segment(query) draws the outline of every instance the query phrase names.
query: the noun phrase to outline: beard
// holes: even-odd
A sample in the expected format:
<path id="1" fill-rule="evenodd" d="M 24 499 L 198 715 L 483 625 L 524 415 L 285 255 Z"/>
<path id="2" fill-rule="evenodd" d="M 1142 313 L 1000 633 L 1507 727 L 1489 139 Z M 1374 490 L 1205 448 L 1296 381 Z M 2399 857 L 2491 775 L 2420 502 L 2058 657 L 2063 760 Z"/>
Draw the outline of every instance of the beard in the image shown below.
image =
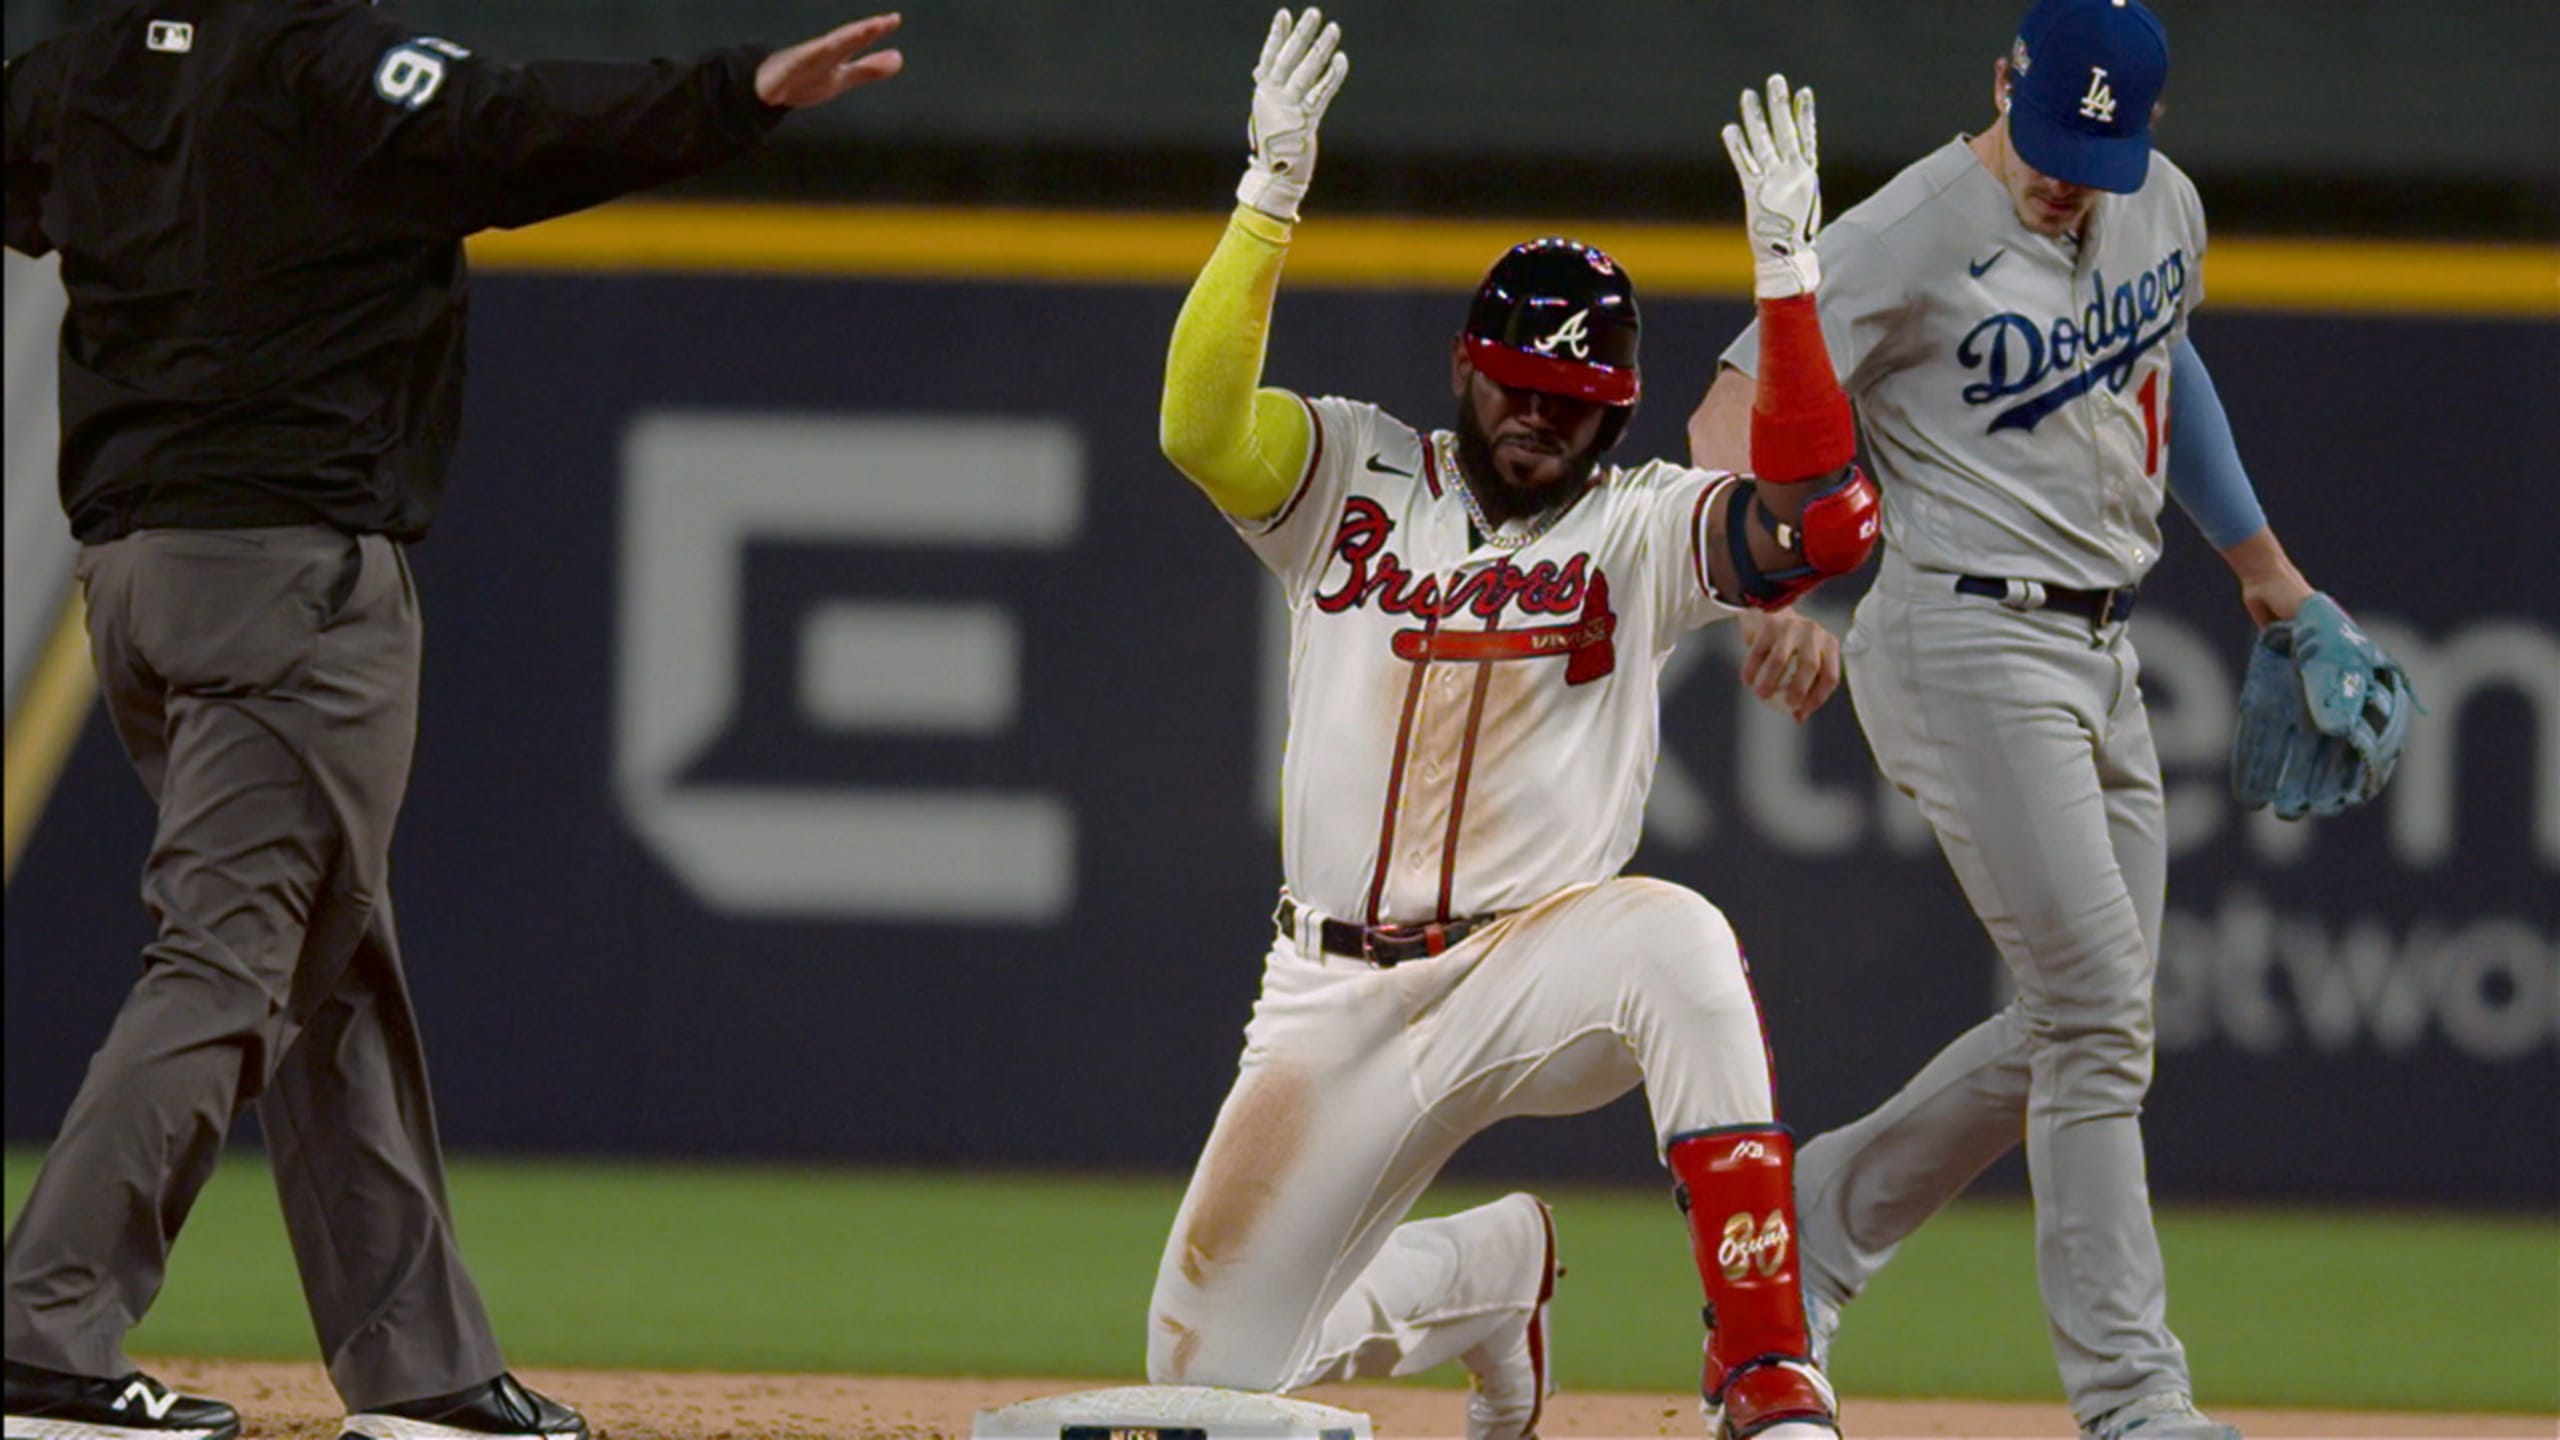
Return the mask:
<path id="1" fill-rule="evenodd" d="M 1457 416 L 1453 429 L 1465 482 L 1472 484 L 1489 517 L 1497 523 L 1516 518 L 1528 518 L 1569 505 L 1586 489 L 1607 446 L 1597 441 L 1569 458 L 1559 480 L 1540 488 L 1520 487 L 1508 480 L 1497 462 L 1491 438 L 1479 424 L 1472 405 L 1462 396 L 1457 403 Z"/>

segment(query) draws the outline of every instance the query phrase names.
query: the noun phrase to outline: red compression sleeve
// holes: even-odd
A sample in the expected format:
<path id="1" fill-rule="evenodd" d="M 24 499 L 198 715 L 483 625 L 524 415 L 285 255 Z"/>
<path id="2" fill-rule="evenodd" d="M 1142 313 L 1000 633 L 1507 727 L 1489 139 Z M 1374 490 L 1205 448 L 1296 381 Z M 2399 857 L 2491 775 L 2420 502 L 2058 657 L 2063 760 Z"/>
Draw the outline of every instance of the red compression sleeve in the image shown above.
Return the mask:
<path id="1" fill-rule="evenodd" d="M 1833 373 L 1813 294 L 1758 301 L 1761 328 L 1760 365 L 1751 423 L 1750 456 L 1753 473 L 1761 480 L 1787 485 L 1828 476 L 1852 463 L 1856 440 L 1850 406 Z"/>

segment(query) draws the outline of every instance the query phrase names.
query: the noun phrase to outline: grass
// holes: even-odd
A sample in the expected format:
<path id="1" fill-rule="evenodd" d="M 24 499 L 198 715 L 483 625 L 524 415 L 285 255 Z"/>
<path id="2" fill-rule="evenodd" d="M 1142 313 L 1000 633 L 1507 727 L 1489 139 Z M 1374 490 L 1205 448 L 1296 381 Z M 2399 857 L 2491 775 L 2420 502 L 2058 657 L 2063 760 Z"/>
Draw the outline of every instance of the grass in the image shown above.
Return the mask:
<path id="1" fill-rule="evenodd" d="M 531 1365 L 1136 1378 L 1155 1259 L 1179 1198 L 1178 1180 L 510 1160 L 457 1162 L 451 1178 L 461 1236 L 513 1361 Z M 2441 1212 L 2169 1209 L 2160 1217 L 2176 1326 L 2189 1348 L 2200 1392 L 2215 1404 L 2560 1412 L 2560 1220 Z M 1853 1394 L 2052 1399 L 2059 1393 L 2034 1287 L 2029 1210 L 2018 1202 L 1961 1203 L 1923 1230 L 1850 1313 L 1834 1358 L 1836 1378 Z M 1660 1192 L 1552 1189 L 1569 1272 L 1556 1304 L 1560 1379 L 1574 1389 L 1682 1390 L 1696 1380 L 1698 1290 L 1677 1217 Z M 226 1160 L 189 1222 L 160 1304 L 130 1343 L 144 1353 L 307 1358 L 314 1348 L 263 1165 L 245 1154 Z M 6 1155 L 6 1205 L 14 1217 L 36 1170 L 32 1151 Z M 1433 1193 L 1426 1213 L 1491 1199 L 1495 1190 L 1453 1186 Z"/>

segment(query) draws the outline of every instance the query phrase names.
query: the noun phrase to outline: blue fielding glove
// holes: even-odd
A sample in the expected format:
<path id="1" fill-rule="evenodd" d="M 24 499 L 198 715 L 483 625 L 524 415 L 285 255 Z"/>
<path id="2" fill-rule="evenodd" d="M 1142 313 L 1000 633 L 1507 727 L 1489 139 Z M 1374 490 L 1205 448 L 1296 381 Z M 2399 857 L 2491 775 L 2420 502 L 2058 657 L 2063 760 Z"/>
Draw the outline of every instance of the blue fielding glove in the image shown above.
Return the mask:
<path id="1" fill-rule="evenodd" d="M 2272 806 L 2284 820 L 2337 813 L 2378 796 L 2396 768 L 2416 703 L 2407 676 L 2327 594 L 2314 593 L 2292 620 L 2269 625 L 2258 634 L 2242 685 L 2232 758 L 2234 796 L 2248 810 Z"/>

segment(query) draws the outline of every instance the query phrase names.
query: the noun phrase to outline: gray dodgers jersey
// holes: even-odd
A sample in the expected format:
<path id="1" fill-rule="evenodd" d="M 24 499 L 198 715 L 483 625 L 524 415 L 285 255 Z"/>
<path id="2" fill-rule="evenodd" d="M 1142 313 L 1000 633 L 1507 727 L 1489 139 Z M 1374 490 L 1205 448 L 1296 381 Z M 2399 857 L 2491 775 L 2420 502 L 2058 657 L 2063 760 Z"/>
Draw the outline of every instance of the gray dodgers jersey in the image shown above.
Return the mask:
<path id="1" fill-rule="evenodd" d="M 2031 233 L 2018 220 L 2004 188 L 1960 138 L 1915 163 L 1819 234 L 1821 324 L 1834 366 L 1855 406 L 1868 459 L 1884 492 L 1884 537 L 1911 566 L 2093 589 L 2136 583 L 2159 557 L 2171 347 L 2201 297 L 2206 232 L 2201 203 L 2189 178 L 2156 150 L 2140 192 L 2099 195 L 2084 237 L 2076 244 Z M 1725 351 L 1724 362 L 1756 373 L 1757 322 Z"/>

